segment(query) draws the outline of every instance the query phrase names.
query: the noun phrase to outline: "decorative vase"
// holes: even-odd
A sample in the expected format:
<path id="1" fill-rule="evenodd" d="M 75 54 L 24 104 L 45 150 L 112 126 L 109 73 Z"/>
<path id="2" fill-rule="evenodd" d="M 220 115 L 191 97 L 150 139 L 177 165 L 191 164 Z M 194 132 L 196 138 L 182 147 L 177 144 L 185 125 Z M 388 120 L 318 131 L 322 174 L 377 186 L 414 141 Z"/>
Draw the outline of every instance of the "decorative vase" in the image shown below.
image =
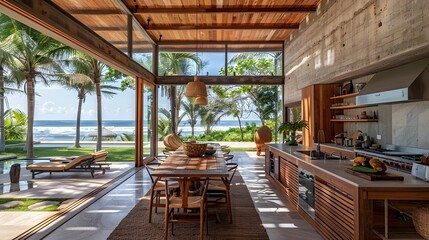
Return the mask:
<path id="1" fill-rule="evenodd" d="M 292 146 L 296 146 L 297 144 L 295 137 L 296 137 L 296 131 L 294 130 L 290 130 L 289 133 L 289 140 L 287 142 L 288 145 Z"/>
<path id="2" fill-rule="evenodd" d="M 178 135 L 173 133 L 174 134 L 170 134 L 165 137 L 163 142 L 166 148 L 170 150 L 177 150 L 181 145 L 182 147 L 182 142 Z"/>

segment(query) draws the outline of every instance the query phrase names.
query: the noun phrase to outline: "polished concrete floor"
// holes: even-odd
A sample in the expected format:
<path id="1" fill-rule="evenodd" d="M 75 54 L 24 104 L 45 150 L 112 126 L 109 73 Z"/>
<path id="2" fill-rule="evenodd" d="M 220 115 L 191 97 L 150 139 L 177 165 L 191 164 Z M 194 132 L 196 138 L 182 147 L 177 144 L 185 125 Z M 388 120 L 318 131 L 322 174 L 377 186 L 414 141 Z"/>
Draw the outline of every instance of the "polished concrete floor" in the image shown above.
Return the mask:
<path id="1" fill-rule="evenodd" d="M 143 169 L 133 174 L 124 181 L 93 204 L 79 212 L 78 214 L 55 229 L 48 229 L 41 231 L 41 234 L 33 236 L 33 239 L 39 239 L 44 235 L 48 234 L 45 239 L 51 240 L 62 239 L 106 239 L 119 223 L 145 194 L 150 188 L 151 183 L 145 170 Z M 311 225 L 301 218 L 297 212 L 291 209 L 288 202 L 270 183 L 265 177 L 264 172 L 264 160 L 263 156 L 259 157 L 253 152 L 232 153 L 235 155 L 233 161 L 239 163 L 239 170 L 247 186 L 263 224 L 266 229 L 270 239 L 322 239 L 316 232 Z"/>

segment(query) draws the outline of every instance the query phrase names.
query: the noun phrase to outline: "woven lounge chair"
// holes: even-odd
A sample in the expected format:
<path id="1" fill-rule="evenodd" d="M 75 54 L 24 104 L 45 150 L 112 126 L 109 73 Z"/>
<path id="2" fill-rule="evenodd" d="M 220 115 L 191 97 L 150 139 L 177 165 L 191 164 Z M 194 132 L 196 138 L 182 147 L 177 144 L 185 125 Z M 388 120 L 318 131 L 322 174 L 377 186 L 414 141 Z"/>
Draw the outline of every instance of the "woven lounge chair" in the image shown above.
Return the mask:
<path id="1" fill-rule="evenodd" d="M 99 167 L 94 167 L 94 159 L 95 159 L 93 154 L 86 155 L 81 155 L 70 161 L 62 162 L 41 162 L 32 164 L 27 166 L 27 170 L 30 170 L 32 174 L 32 178 L 34 179 L 36 175 L 46 172 L 52 173 L 53 172 L 90 172 L 93 178 L 95 170 L 101 170 L 104 175 L 105 171 L 105 168 Z"/>

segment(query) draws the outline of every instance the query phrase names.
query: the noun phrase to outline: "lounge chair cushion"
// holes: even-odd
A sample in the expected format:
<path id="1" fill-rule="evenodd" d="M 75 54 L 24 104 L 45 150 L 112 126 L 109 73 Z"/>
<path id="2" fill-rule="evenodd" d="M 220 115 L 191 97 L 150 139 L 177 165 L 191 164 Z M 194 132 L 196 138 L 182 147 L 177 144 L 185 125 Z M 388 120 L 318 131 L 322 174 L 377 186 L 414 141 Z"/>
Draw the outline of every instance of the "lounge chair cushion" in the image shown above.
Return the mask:
<path id="1" fill-rule="evenodd" d="M 94 153 L 92 153 L 93 159 L 94 157 L 94 162 L 101 161 L 102 161 L 106 160 L 108 153 L 108 152 L 104 150 L 99 150 L 101 151 L 98 151 Z"/>
<path id="2" fill-rule="evenodd" d="M 65 169 L 66 164 L 61 163 L 57 162 L 39 162 L 26 166 L 27 170 L 42 171 L 64 171 Z"/>

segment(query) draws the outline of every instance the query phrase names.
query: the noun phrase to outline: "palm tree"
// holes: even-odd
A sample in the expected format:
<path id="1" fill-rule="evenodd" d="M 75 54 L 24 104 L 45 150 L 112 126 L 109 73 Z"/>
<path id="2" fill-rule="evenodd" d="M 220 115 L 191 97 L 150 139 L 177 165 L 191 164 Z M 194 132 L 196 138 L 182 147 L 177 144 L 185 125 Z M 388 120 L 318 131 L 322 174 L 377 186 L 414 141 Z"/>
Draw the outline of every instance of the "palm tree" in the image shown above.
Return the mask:
<path id="1" fill-rule="evenodd" d="M 188 98 L 188 100 L 187 102 L 183 102 L 182 105 L 184 108 L 185 112 L 184 112 L 188 117 L 188 123 L 190 124 L 191 128 L 191 133 L 192 137 L 194 136 L 194 132 L 195 126 L 197 122 L 198 113 L 199 113 L 201 107 L 200 106 L 195 104 L 195 99 L 193 98 Z"/>
<path id="2" fill-rule="evenodd" d="M 0 42 L 0 151 L 4 151 L 5 149 L 5 132 L 4 111 L 4 107 L 5 87 L 4 77 L 5 69 L 5 65 L 8 60 L 9 54 L 1 49 L 1 39 Z"/>
<path id="3" fill-rule="evenodd" d="M 200 112 L 201 117 L 202 116 L 201 123 L 204 127 L 205 129 L 205 134 L 209 134 L 212 130 L 215 125 L 219 123 L 222 117 L 226 116 L 231 114 L 231 113 L 228 108 L 226 108 L 227 103 L 223 101 L 219 98 L 215 98 L 215 99 L 211 96 L 210 95 L 211 100 L 209 102 L 211 103 L 204 107 L 201 107 Z"/>
<path id="4" fill-rule="evenodd" d="M 245 95 L 240 92 L 235 91 L 236 87 L 231 87 L 213 86 L 211 89 L 215 95 L 219 98 L 218 102 L 219 101 L 223 102 L 224 108 L 228 110 L 226 114 L 231 115 L 236 118 L 238 122 L 241 135 L 241 140 L 244 141 L 244 135 L 243 128 L 241 120 L 248 117 L 251 113 L 253 108 L 251 100 Z"/>
<path id="5" fill-rule="evenodd" d="M 97 102 L 97 136 L 96 151 L 101 150 L 102 144 L 102 118 L 101 85 L 102 81 L 113 81 L 112 79 L 108 80 L 104 74 L 108 72 L 109 67 L 105 64 L 91 57 L 80 52 L 77 52 L 69 61 L 65 61 L 66 66 L 72 69 L 72 72 L 80 73 L 90 78 L 92 83 L 95 87 L 95 91 Z M 108 94 L 114 94 L 112 91 Z M 109 89 L 113 89 L 111 85 Z M 77 138 L 80 136 L 76 136 Z"/>
<path id="6" fill-rule="evenodd" d="M 28 122 L 26 144 L 27 154 L 27 158 L 34 158 L 33 139 L 33 131 L 35 104 L 35 85 L 38 81 L 48 85 L 50 81 L 58 77 L 54 74 L 62 71 L 60 65 L 53 59 L 59 59 L 62 57 L 66 57 L 74 52 L 73 49 L 39 32 L 4 15 L 0 15 L 0 22 L 10 22 L 8 30 L 11 34 L 3 40 L 3 50 L 9 53 L 12 59 L 8 64 L 11 69 L 10 74 L 11 78 L 20 86 L 24 85 L 27 98 L 27 106 Z"/>
<path id="7" fill-rule="evenodd" d="M 27 116 L 21 111 L 17 109 L 8 109 L 2 118 L 5 124 L 5 139 L 8 140 L 20 140 L 24 139 L 26 130 L 27 122 Z"/>
<path id="8" fill-rule="evenodd" d="M 164 52 L 159 54 L 160 60 L 160 67 L 159 72 L 170 75 L 190 75 L 189 73 L 191 72 L 193 67 L 191 63 L 195 63 L 195 72 L 197 72 L 203 67 L 203 63 L 201 59 L 196 54 L 190 53 L 178 53 Z M 177 133 L 177 128 L 180 122 L 179 119 L 180 108 L 184 95 L 184 87 L 182 86 L 177 88 L 173 84 L 162 89 L 162 93 L 168 92 L 168 94 L 170 101 L 170 110 L 173 114 L 171 115 L 172 127 L 172 132 Z"/>
<path id="9" fill-rule="evenodd" d="M 159 141 L 160 140 L 161 140 L 167 135 L 172 132 L 172 129 L 171 112 L 164 108 L 161 108 L 157 111 L 159 112 L 158 127 L 158 135 L 160 135 Z M 185 113 L 181 113 L 178 118 L 178 122 L 181 122 L 185 115 Z M 180 135 L 181 134 L 181 130 L 180 129 L 177 133 L 177 135 Z"/>
<path id="10" fill-rule="evenodd" d="M 61 84 L 67 89 L 75 90 L 77 92 L 78 102 L 77 116 L 76 125 L 76 134 L 75 143 L 74 147 L 79 148 L 80 146 L 80 132 L 81 114 L 82 106 L 85 101 L 87 95 L 95 94 L 96 90 L 92 80 L 90 77 L 82 73 L 76 73 L 74 74 L 63 74 L 67 79 L 66 81 L 62 81 Z M 109 80 L 103 80 L 101 87 L 101 92 L 104 96 L 111 97 L 117 93 L 112 91 L 118 91 L 121 88 L 112 85 L 108 85 Z M 76 71 L 80 71 L 85 72 L 84 69 L 75 69 Z"/>

